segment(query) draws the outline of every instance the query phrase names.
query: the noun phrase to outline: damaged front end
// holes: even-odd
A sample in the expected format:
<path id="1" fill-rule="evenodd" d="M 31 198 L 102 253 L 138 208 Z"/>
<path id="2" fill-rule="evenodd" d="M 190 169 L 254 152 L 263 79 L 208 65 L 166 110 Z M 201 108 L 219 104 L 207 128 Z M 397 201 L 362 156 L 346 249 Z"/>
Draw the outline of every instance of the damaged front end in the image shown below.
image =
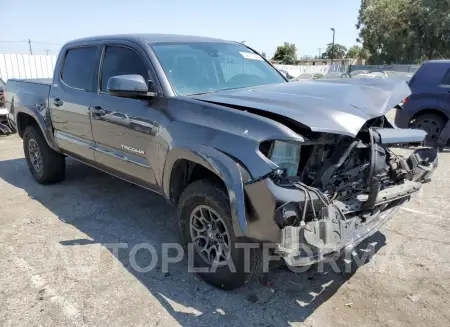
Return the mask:
<path id="1" fill-rule="evenodd" d="M 350 249 L 372 234 L 391 217 L 393 213 L 428 181 L 437 165 L 437 153 L 435 149 L 421 148 L 414 151 L 408 158 L 396 154 L 388 148 L 394 144 L 421 143 L 425 136 L 425 132 L 417 130 L 406 130 L 383 126 L 384 117 L 366 123 L 355 138 L 345 136 L 322 133 L 311 134 L 305 142 L 300 144 L 280 144 L 275 141 L 261 143 L 260 151 L 266 156 L 281 167 L 268 178 L 247 181 L 245 188 L 248 199 L 248 236 L 278 244 L 276 252 L 284 258 L 289 265 L 296 266 L 308 265 L 331 258 L 335 258 L 337 253 Z"/>

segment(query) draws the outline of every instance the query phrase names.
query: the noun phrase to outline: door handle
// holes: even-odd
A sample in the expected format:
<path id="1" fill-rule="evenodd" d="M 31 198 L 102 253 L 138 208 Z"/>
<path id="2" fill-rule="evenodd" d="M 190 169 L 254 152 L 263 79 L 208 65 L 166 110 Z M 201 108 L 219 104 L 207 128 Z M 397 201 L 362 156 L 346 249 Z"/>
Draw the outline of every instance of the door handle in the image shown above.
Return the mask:
<path id="1" fill-rule="evenodd" d="M 101 116 L 106 114 L 106 111 L 99 106 L 93 106 L 95 107 L 90 107 L 89 110 L 93 115 L 97 116 Z"/>
<path id="2" fill-rule="evenodd" d="M 63 105 L 63 100 L 62 102 L 59 98 L 55 98 L 53 102 L 54 106 L 59 107 Z"/>

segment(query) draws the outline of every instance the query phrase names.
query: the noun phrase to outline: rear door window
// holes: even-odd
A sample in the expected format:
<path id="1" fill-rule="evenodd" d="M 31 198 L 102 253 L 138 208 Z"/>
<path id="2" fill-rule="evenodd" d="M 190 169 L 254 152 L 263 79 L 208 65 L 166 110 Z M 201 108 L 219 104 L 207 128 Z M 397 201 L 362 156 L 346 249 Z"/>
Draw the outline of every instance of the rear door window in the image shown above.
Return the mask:
<path id="1" fill-rule="evenodd" d="M 62 81 L 67 85 L 73 88 L 89 91 L 92 89 L 92 82 L 93 70 L 92 68 L 96 59 L 97 51 L 97 47 L 81 47 L 77 48 L 69 49 L 66 54 L 61 74 Z"/>

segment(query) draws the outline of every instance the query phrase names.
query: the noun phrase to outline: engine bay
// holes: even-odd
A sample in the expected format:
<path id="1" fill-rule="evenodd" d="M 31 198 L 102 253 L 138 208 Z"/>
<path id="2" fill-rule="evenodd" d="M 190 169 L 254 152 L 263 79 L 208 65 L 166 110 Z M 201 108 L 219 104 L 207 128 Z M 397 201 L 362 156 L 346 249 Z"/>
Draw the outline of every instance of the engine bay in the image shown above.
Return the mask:
<path id="1" fill-rule="evenodd" d="M 397 182 L 401 182 L 402 177 L 406 177 L 406 171 L 402 167 L 405 165 L 404 158 L 396 155 L 386 147 L 375 143 L 371 144 L 367 144 L 361 140 L 352 140 L 348 138 L 342 138 L 335 144 L 315 145 L 309 150 L 310 154 L 303 167 L 300 167 L 299 172 L 300 181 L 309 186 L 317 188 L 326 195 L 329 200 L 336 200 L 343 201 L 348 200 L 357 195 L 363 193 L 368 192 L 374 177 L 380 185 L 380 190 L 391 186 Z"/>
<path id="2" fill-rule="evenodd" d="M 427 179 L 426 175 L 428 170 L 435 169 L 429 165 L 437 164 L 436 157 L 433 149 L 420 149 L 408 158 L 396 154 L 389 148 L 392 144 L 382 139 L 383 120 L 375 120 L 367 123 L 355 138 L 343 135 L 320 134 L 301 145 L 301 149 L 296 150 L 300 153 L 295 176 L 292 167 L 283 170 L 283 175 L 274 178 L 278 185 L 296 188 L 304 192 L 304 200 L 298 203 L 299 209 L 294 209 L 296 219 L 279 217 L 280 226 L 288 224 L 296 225 L 321 218 L 323 214 L 323 208 L 331 207 L 335 209 L 340 219 L 348 219 L 355 216 L 364 217 L 369 217 L 395 204 L 397 200 L 404 200 L 420 188 L 418 181 L 422 182 Z M 393 132 L 398 131 L 388 126 Z"/>

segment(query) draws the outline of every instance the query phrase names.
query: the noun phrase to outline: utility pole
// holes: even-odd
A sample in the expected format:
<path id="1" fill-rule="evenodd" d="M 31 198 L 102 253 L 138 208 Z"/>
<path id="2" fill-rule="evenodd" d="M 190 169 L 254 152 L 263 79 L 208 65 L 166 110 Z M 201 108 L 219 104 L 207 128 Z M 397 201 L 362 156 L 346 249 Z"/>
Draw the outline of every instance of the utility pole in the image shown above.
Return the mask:
<path id="1" fill-rule="evenodd" d="M 333 33 L 332 45 L 331 60 L 331 64 L 333 64 L 333 61 L 335 53 L 335 30 L 334 28 L 330 28 Z"/>
<path id="2" fill-rule="evenodd" d="M 318 58 L 319 59 L 321 59 L 321 48 L 318 48 L 319 53 Z"/>
<path id="3" fill-rule="evenodd" d="M 29 38 L 28 42 L 29 46 L 29 51 L 31 55 L 33 54 L 31 45 L 31 41 Z"/>

